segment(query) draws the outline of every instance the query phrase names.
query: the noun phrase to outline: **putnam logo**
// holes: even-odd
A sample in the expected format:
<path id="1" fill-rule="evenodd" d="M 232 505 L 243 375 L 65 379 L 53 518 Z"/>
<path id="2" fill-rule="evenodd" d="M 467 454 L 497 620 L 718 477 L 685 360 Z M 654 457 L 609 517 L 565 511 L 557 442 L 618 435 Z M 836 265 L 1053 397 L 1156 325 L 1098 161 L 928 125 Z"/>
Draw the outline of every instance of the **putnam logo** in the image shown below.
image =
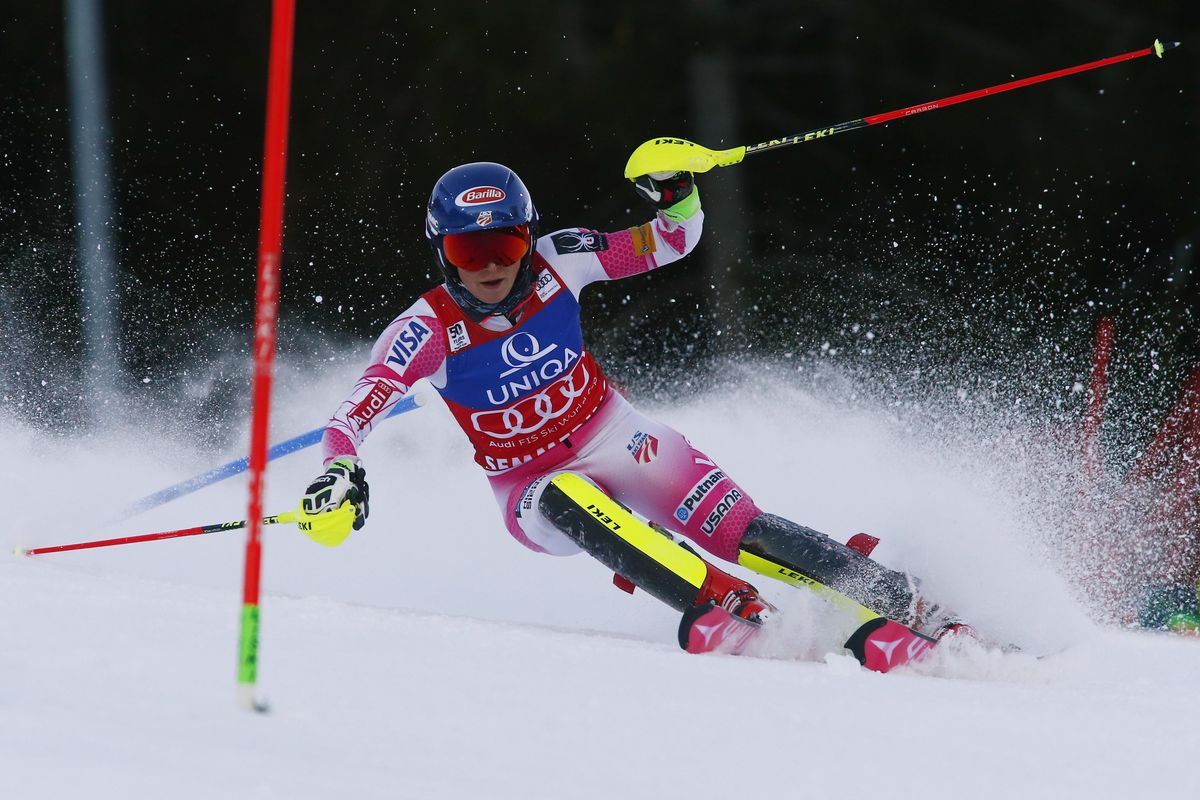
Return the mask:
<path id="1" fill-rule="evenodd" d="M 498 202 L 506 199 L 506 194 L 502 189 L 492 186 L 480 186 L 467 189 L 455 197 L 456 206 L 465 207 Z"/>
<path id="2" fill-rule="evenodd" d="M 395 364 L 401 369 L 406 368 L 417 351 L 421 348 L 422 344 L 430 335 L 431 331 L 418 320 L 414 319 L 396 335 L 385 363 Z"/>
<path id="3" fill-rule="evenodd" d="M 349 414 L 349 419 L 354 422 L 358 429 L 362 430 L 375 418 L 384 407 L 389 397 L 396 392 L 395 387 L 384 381 L 376 381 L 370 392 Z"/>
<path id="4" fill-rule="evenodd" d="M 720 469 L 713 469 L 700 480 L 678 506 L 674 513 L 675 518 L 682 522 L 686 522 L 699 505 L 712 490 L 727 478 L 726 474 Z"/>

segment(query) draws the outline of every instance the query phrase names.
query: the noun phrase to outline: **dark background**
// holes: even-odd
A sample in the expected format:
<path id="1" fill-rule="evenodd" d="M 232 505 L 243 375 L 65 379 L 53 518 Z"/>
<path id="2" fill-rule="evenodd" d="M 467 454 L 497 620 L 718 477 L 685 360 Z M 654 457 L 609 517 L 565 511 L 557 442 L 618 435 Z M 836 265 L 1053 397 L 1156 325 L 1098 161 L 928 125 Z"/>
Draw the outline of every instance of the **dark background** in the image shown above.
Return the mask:
<path id="1" fill-rule="evenodd" d="M 779 365 L 833 360 L 891 387 L 921 392 L 966 378 L 1072 414 L 1071 378 L 1086 376 L 1092 328 L 1102 313 L 1118 319 L 1118 357 L 1127 397 L 1139 386 L 1140 410 L 1162 408 L 1200 353 L 1194 326 L 1200 161 L 1200 22 L 1196 4 L 1057 0 L 989 4 L 679 0 L 672 2 L 395 3 L 347 1 L 298 3 L 283 269 L 281 358 L 320 365 L 336 354 L 329 337 L 372 337 L 435 280 L 423 229 L 424 204 L 435 178 L 458 162 L 498 159 L 518 171 L 533 192 L 546 231 L 575 224 L 609 231 L 639 223 L 650 215 L 621 173 L 631 149 L 654 135 L 679 135 L 715 148 L 750 144 L 1144 48 L 1157 37 L 1185 43 L 1162 60 L 1146 58 L 749 159 L 699 178 L 708 218 L 704 240 L 692 258 L 657 275 L 595 289 L 585 304 L 585 332 L 618 380 L 671 394 L 692 390 L 731 358 Z M 205 390 L 172 399 L 174 411 L 216 420 L 247 396 L 265 95 L 269 2 L 189 4 L 114 0 L 105 4 L 124 375 L 127 390 L 201 380 Z M 81 393 L 81 329 L 61 5 L 6 1 L 0 4 L 0 307 L 6 368 L 0 382 L 5 405 L 40 423 L 71 421 Z"/>

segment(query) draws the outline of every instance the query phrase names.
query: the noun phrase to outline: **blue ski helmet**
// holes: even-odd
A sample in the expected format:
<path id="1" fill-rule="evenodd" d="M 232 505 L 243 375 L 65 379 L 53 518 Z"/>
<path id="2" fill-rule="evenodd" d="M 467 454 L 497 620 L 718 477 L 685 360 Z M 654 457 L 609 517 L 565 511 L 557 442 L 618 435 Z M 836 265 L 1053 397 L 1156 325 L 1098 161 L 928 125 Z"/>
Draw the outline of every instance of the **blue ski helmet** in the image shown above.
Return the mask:
<path id="1" fill-rule="evenodd" d="M 490 162 L 474 162 L 452 168 L 437 181 L 430 196 L 426 220 L 426 233 L 451 296 L 459 306 L 480 316 L 510 312 L 529 296 L 534 283 L 532 265 L 534 246 L 537 240 L 538 215 L 528 189 L 514 172 L 501 164 Z M 448 234 L 501 229 L 520 225 L 528 226 L 530 248 L 521 261 L 516 280 L 507 297 L 496 303 L 483 303 L 462 284 L 458 269 L 446 258 L 442 240 Z"/>

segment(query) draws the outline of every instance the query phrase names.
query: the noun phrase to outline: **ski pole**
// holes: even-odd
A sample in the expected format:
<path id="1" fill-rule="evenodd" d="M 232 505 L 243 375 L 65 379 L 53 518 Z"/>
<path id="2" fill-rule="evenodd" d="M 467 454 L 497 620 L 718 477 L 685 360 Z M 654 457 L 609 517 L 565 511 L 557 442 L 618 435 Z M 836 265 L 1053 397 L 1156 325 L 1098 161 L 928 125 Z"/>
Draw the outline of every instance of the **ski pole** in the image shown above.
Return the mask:
<path id="1" fill-rule="evenodd" d="M 123 509 L 116 521 L 122 521 L 225 479 L 245 472 L 248 467 L 249 459 L 245 457 L 230 462 L 141 498 Z M 268 452 L 268 460 L 273 460 L 313 445 L 320 441 L 325 429 L 321 427 L 272 446 Z M 387 415 L 387 419 L 414 409 L 424 404 L 424 396 L 418 392 L 401 400 Z"/>
<path id="2" fill-rule="evenodd" d="M 891 121 L 1082 72 L 1152 55 L 1162 58 L 1164 52 L 1179 46 L 1180 42 L 1163 43 L 1156 39 L 1150 47 L 1128 53 L 907 107 L 752 145 L 722 150 L 712 150 L 686 140 L 672 137 L 661 137 L 647 141 L 634 150 L 625 168 L 625 177 L 632 181 L 641 175 L 657 172 L 678 171 L 705 172 L 715 167 L 730 166 L 739 163 L 748 155 L 828 137 L 840 133 Z"/>
<path id="3" fill-rule="evenodd" d="M 14 554 L 29 556 L 68 551 L 112 546 L 229 531 L 243 528 L 248 524 L 244 520 L 218 523 L 171 531 L 53 546 L 24 549 L 18 546 L 14 550 Z M 299 511 L 292 511 L 277 515 L 265 517 L 262 521 L 263 525 L 286 523 L 300 521 L 301 515 Z"/>

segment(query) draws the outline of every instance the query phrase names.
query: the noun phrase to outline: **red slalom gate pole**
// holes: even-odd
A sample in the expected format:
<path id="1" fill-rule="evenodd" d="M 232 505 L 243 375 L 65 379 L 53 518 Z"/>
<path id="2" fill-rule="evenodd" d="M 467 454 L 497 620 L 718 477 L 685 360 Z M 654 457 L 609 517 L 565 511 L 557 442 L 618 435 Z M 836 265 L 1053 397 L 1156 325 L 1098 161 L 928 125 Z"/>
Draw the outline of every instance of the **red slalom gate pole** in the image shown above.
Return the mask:
<path id="1" fill-rule="evenodd" d="M 251 434 L 249 465 L 248 531 L 244 575 L 238 666 L 238 701 L 247 710 L 265 711 L 267 707 L 256 698 L 261 558 L 262 497 L 268 449 L 268 429 L 278 307 L 279 275 L 282 246 L 284 194 L 294 25 L 294 0 L 273 0 L 269 64 L 255 322 Z"/>
<path id="2" fill-rule="evenodd" d="M 1160 469 L 1165 467 L 1183 442 L 1189 419 L 1200 407 L 1200 366 L 1192 371 L 1182 389 L 1175 405 L 1164 419 L 1157 433 L 1138 459 L 1125 481 L 1129 482 L 1140 482 L 1150 478 Z"/>

